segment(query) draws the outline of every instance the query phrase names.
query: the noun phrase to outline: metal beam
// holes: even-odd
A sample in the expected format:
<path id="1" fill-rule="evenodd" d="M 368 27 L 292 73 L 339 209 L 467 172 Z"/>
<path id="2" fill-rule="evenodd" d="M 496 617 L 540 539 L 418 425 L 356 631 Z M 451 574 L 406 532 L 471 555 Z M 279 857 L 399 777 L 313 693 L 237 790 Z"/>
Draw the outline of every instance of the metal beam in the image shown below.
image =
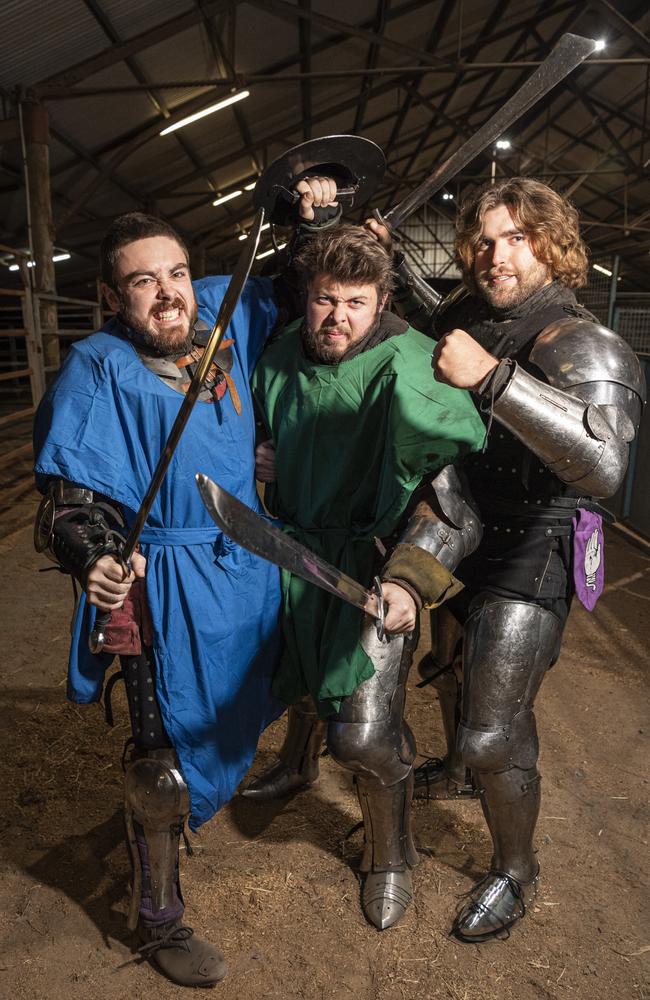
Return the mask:
<path id="1" fill-rule="evenodd" d="M 381 48 L 401 55 L 414 57 L 432 65 L 445 65 L 449 61 L 431 54 L 415 47 L 392 41 L 374 31 L 334 19 L 310 10 L 306 10 L 284 0 L 248 0 L 249 3 L 292 23 L 298 18 L 308 20 L 313 24 L 343 35 L 358 38 L 371 44 L 375 44 Z"/>
<path id="2" fill-rule="evenodd" d="M 310 16 L 306 18 L 300 18 L 298 26 L 299 48 L 301 55 L 301 99 L 303 126 L 303 141 L 311 139 L 311 128 L 308 123 L 312 116 L 311 64 L 311 0 L 299 0 L 301 10 Z"/>
<path id="3" fill-rule="evenodd" d="M 142 51 L 168 39 L 200 23 L 204 13 L 194 10 L 166 21 L 106 50 L 78 63 L 64 71 L 43 79 L 36 87 L 57 84 L 69 86 L 113 66 Z M 219 12 L 227 10 L 234 4 L 242 2 L 242 0 L 209 0 L 204 9 L 212 16 Z"/>

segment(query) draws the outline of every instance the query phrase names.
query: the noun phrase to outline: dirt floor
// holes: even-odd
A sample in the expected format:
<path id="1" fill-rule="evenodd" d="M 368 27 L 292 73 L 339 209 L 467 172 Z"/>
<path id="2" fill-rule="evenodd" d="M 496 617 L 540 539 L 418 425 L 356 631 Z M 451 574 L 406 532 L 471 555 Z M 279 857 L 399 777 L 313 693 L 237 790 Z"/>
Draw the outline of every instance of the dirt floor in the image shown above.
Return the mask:
<path id="1" fill-rule="evenodd" d="M 489 842 L 477 802 L 416 804 L 414 826 L 422 860 L 415 874 L 416 899 L 400 926 L 380 934 L 366 923 L 359 908 L 359 887 L 352 864 L 360 846 L 360 833 L 347 836 L 360 817 L 349 776 L 324 758 L 321 781 L 311 790 L 272 807 L 253 807 L 238 798 L 193 838 L 194 855 L 182 862 L 188 921 L 221 946 L 229 961 L 230 976 L 214 990 L 224 1000 L 297 997 L 306 1000 L 424 1000 L 536 1000 L 561 997 L 600 1000 L 650 997 L 650 913 L 648 907 L 648 617 L 650 594 L 650 554 L 615 534 L 608 541 L 608 586 L 595 615 L 573 609 L 561 660 L 551 672 L 539 697 L 539 727 L 542 737 L 543 805 L 536 839 L 543 878 L 534 908 L 506 942 L 467 947 L 449 937 L 450 920 L 459 898 L 489 862 Z M 65 703 L 65 668 L 70 600 L 69 581 L 57 573 L 37 573 L 46 562 L 32 552 L 29 529 L 20 529 L 0 543 L 0 566 L 4 587 L 4 667 L 1 684 L 2 718 L 1 842 L 4 859 L 0 919 L 0 995 L 15 1000 L 172 998 L 184 992 L 134 960 L 125 926 L 127 861 L 122 839 L 120 752 L 129 727 L 122 693 L 115 697 L 116 727 L 107 731 L 100 706 L 80 707 Z M 407 712 L 423 755 L 441 751 L 441 740 L 435 694 L 416 689 L 414 675 Z M 268 763 L 283 734 L 280 720 L 263 737 L 254 771 Z"/>

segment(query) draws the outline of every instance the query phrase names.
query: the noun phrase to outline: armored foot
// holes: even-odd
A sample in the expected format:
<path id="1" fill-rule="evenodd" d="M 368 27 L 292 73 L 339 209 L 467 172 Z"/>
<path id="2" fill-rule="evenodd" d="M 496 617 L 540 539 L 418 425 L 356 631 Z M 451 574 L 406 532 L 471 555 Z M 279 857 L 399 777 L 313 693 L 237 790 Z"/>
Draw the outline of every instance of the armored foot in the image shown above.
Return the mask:
<path id="1" fill-rule="evenodd" d="M 155 927 L 138 926 L 138 934 L 142 944 L 138 950 L 143 957 L 149 959 L 161 973 L 176 984 L 191 987 L 211 987 L 224 978 L 227 972 L 227 965 L 224 957 L 213 945 L 194 936 L 193 929 L 183 925 L 181 919 Z"/>
<path id="2" fill-rule="evenodd" d="M 362 890 L 362 905 L 365 916 L 376 927 L 380 930 L 386 929 L 396 924 L 403 915 L 413 898 L 411 871 L 407 869 L 403 871 L 369 872 L 365 878 Z"/>
<path id="3" fill-rule="evenodd" d="M 248 786 L 240 792 L 243 797 L 259 802 L 267 802 L 282 798 L 309 787 L 312 783 L 304 778 L 301 773 L 292 769 L 282 761 L 278 761 L 260 776 L 252 779 Z"/>
<path id="4" fill-rule="evenodd" d="M 473 783 L 469 769 L 464 769 L 464 780 L 458 780 L 449 772 L 446 758 L 429 758 L 414 770 L 414 798 L 419 800 L 473 798 L 479 798 L 479 793 Z"/>
<path id="5" fill-rule="evenodd" d="M 471 943 L 478 943 L 492 939 L 503 939 L 509 937 L 512 926 L 524 916 L 528 906 L 536 894 L 538 874 L 529 882 L 521 883 L 507 873 L 491 869 L 470 891 L 468 900 L 461 907 L 454 921 L 452 932 L 458 939 Z"/>

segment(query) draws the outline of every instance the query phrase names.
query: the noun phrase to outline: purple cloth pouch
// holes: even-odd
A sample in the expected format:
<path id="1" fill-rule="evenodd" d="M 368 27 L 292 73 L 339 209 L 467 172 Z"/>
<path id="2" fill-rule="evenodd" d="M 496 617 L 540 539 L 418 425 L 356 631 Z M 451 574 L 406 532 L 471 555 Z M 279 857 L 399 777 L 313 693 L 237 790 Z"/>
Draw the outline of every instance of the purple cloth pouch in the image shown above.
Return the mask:
<path id="1" fill-rule="evenodd" d="M 573 576 L 576 594 L 586 609 L 592 612 L 602 592 L 604 585 L 604 540 L 601 516 L 591 511 L 577 507 L 576 515 L 573 519 Z"/>

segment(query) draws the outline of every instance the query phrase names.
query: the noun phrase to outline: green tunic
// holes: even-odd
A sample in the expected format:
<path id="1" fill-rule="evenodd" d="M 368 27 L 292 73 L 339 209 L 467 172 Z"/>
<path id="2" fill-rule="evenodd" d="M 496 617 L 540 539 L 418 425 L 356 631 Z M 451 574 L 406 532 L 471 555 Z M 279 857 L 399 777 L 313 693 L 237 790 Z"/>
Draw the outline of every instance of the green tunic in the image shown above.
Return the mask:
<path id="1" fill-rule="evenodd" d="M 309 362 L 300 347 L 300 320 L 288 326 L 264 352 L 252 379 L 253 392 L 276 448 L 276 483 L 266 493 L 267 507 L 284 522 L 284 530 L 364 585 L 370 585 L 379 554 L 373 539 L 393 534 L 412 494 L 426 476 L 482 445 L 485 429 L 468 394 L 435 381 L 431 369 L 432 340 L 412 329 L 390 338 L 351 359 L 332 366 Z M 358 639 L 364 613 L 293 575 L 283 572 L 285 654 L 274 683 L 275 694 L 290 705 L 308 692 L 315 698 L 322 718 L 339 710 L 341 700 L 375 672 Z"/>

